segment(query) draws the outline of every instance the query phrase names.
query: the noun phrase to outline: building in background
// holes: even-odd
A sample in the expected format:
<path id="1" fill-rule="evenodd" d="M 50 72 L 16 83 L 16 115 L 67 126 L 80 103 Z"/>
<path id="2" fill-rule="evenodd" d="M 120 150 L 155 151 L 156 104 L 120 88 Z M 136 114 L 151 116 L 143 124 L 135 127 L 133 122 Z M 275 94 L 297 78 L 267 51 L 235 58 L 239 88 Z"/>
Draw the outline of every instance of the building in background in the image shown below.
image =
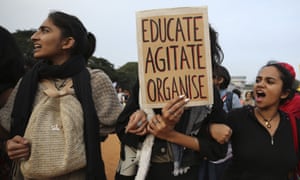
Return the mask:
<path id="1" fill-rule="evenodd" d="M 231 82 L 228 89 L 231 90 L 235 88 L 242 90 L 245 88 L 246 82 L 246 76 L 231 76 Z"/>

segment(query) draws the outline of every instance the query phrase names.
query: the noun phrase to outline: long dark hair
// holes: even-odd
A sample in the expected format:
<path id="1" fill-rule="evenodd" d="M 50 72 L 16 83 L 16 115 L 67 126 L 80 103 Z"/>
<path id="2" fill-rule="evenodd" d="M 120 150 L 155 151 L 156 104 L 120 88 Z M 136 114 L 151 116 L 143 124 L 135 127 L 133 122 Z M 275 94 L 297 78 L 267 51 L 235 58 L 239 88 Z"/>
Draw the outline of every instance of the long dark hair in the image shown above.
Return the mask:
<path id="1" fill-rule="evenodd" d="M 218 65 L 222 63 L 224 58 L 224 54 L 222 49 L 219 43 L 218 38 L 218 33 L 210 24 L 209 27 L 210 43 L 211 54 L 212 68 L 214 69 L 216 65 Z"/>
<path id="2" fill-rule="evenodd" d="M 281 104 L 283 104 L 286 100 L 290 99 L 294 96 L 295 90 L 294 92 L 293 87 L 294 79 L 288 70 L 283 66 L 279 63 L 275 62 L 269 62 L 264 66 L 262 67 L 270 67 L 272 66 L 276 68 L 280 73 L 280 77 L 283 83 L 282 90 L 284 92 L 289 92 L 289 94 L 287 98 L 281 100 L 280 103 Z"/>
<path id="3" fill-rule="evenodd" d="M 82 55 L 85 57 L 86 61 L 91 57 L 95 50 L 96 40 L 95 36 L 91 33 L 87 31 L 83 24 L 76 16 L 70 15 L 66 13 L 58 11 L 54 11 L 49 14 L 48 17 L 53 23 L 55 25 L 62 31 L 62 37 L 73 37 L 75 40 L 75 44 L 71 51 L 72 56 L 73 55 Z"/>
<path id="4" fill-rule="evenodd" d="M 22 53 L 13 36 L 8 30 L 1 26 L 0 27 L 0 78 L 0 83 L 11 83 L 13 87 L 24 74 L 25 71 L 24 66 L 24 58 Z"/>
<path id="5" fill-rule="evenodd" d="M 219 78 L 223 78 L 223 82 L 220 85 L 220 89 L 222 90 L 228 88 L 229 84 L 230 84 L 231 78 L 229 71 L 224 66 L 220 65 L 216 66 L 215 67 L 213 73 L 213 74 L 217 79 Z"/>

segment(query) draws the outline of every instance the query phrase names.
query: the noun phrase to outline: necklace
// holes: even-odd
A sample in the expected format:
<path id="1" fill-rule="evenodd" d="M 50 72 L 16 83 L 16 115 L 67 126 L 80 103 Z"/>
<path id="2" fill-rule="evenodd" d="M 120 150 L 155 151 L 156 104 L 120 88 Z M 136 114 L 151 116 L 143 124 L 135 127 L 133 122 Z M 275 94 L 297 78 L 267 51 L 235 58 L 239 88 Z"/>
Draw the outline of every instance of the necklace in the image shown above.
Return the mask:
<path id="1" fill-rule="evenodd" d="M 62 84 L 58 84 L 59 80 L 55 79 L 54 82 L 55 87 L 58 91 L 59 90 L 65 86 L 66 84 L 67 79 L 65 79 L 60 83 Z"/>
<path id="2" fill-rule="evenodd" d="M 271 127 L 271 123 L 270 122 L 277 116 L 278 112 L 276 110 L 276 112 L 269 120 L 264 117 L 258 109 L 256 109 L 256 111 L 263 119 L 265 123 L 265 126 L 270 129 Z"/>

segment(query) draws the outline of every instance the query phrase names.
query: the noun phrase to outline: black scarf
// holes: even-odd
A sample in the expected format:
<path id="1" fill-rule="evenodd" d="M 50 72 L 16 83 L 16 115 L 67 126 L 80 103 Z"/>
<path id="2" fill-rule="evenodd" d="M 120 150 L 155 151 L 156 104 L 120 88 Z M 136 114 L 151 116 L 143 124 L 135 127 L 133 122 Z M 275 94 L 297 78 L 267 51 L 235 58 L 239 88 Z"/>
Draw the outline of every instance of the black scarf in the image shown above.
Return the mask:
<path id="1" fill-rule="evenodd" d="M 14 83 L 0 83 L 0 94 L 2 94 L 2 93 L 10 88 L 14 88 Z"/>
<path id="2" fill-rule="evenodd" d="M 19 135 L 23 136 L 25 132 L 27 124 L 33 109 L 33 103 L 35 98 L 39 80 L 46 78 L 65 78 L 72 77 L 75 93 L 82 106 L 84 114 L 84 137 L 85 143 L 87 164 L 86 173 L 86 179 L 91 180 L 106 179 L 104 168 L 104 165 L 101 154 L 99 128 L 99 122 L 93 101 L 90 80 L 90 75 L 85 66 L 85 59 L 81 56 L 74 56 L 62 65 L 50 65 L 46 60 L 42 60 L 35 65 L 29 72 L 25 74 L 19 86 L 16 96 L 12 113 L 12 119 L 13 119 L 11 131 L 11 136 Z"/>

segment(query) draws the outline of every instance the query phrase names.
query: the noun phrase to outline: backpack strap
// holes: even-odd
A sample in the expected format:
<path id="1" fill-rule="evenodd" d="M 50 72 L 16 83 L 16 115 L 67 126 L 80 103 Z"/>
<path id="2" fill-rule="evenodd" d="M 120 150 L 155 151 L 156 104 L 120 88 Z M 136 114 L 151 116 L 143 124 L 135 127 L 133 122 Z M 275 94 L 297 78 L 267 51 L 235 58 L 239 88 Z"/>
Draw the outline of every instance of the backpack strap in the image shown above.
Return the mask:
<path id="1" fill-rule="evenodd" d="M 290 121 L 291 124 L 293 137 L 294 147 L 297 153 L 299 152 L 298 139 L 298 132 L 297 128 L 296 119 L 293 115 L 289 114 L 288 114 Z"/>
<path id="2" fill-rule="evenodd" d="M 44 79 L 43 79 L 41 83 L 47 88 L 44 91 L 45 94 L 50 97 L 59 97 L 71 94 L 74 94 L 73 83 L 72 79 L 70 78 L 71 79 L 67 79 L 65 84 L 62 89 L 58 90 L 55 86 L 50 80 Z"/>
<path id="3" fill-rule="evenodd" d="M 292 131 L 294 146 L 294 148 L 297 154 L 299 153 L 299 149 L 298 136 L 298 132 L 296 119 L 294 115 L 290 113 L 288 113 L 288 116 L 290 120 Z M 295 180 L 296 178 L 296 177 L 300 175 L 300 163 L 298 160 L 298 162 L 295 174 Z"/>
<path id="4" fill-rule="evenodd" d="M 226 105 L 228 112 L 232 110 L 232 106 L 233 92 L 229 91 L 227 91 L 225 95 L 222 97 L 222 100 L 225 104 L 226 102 Z"/>

